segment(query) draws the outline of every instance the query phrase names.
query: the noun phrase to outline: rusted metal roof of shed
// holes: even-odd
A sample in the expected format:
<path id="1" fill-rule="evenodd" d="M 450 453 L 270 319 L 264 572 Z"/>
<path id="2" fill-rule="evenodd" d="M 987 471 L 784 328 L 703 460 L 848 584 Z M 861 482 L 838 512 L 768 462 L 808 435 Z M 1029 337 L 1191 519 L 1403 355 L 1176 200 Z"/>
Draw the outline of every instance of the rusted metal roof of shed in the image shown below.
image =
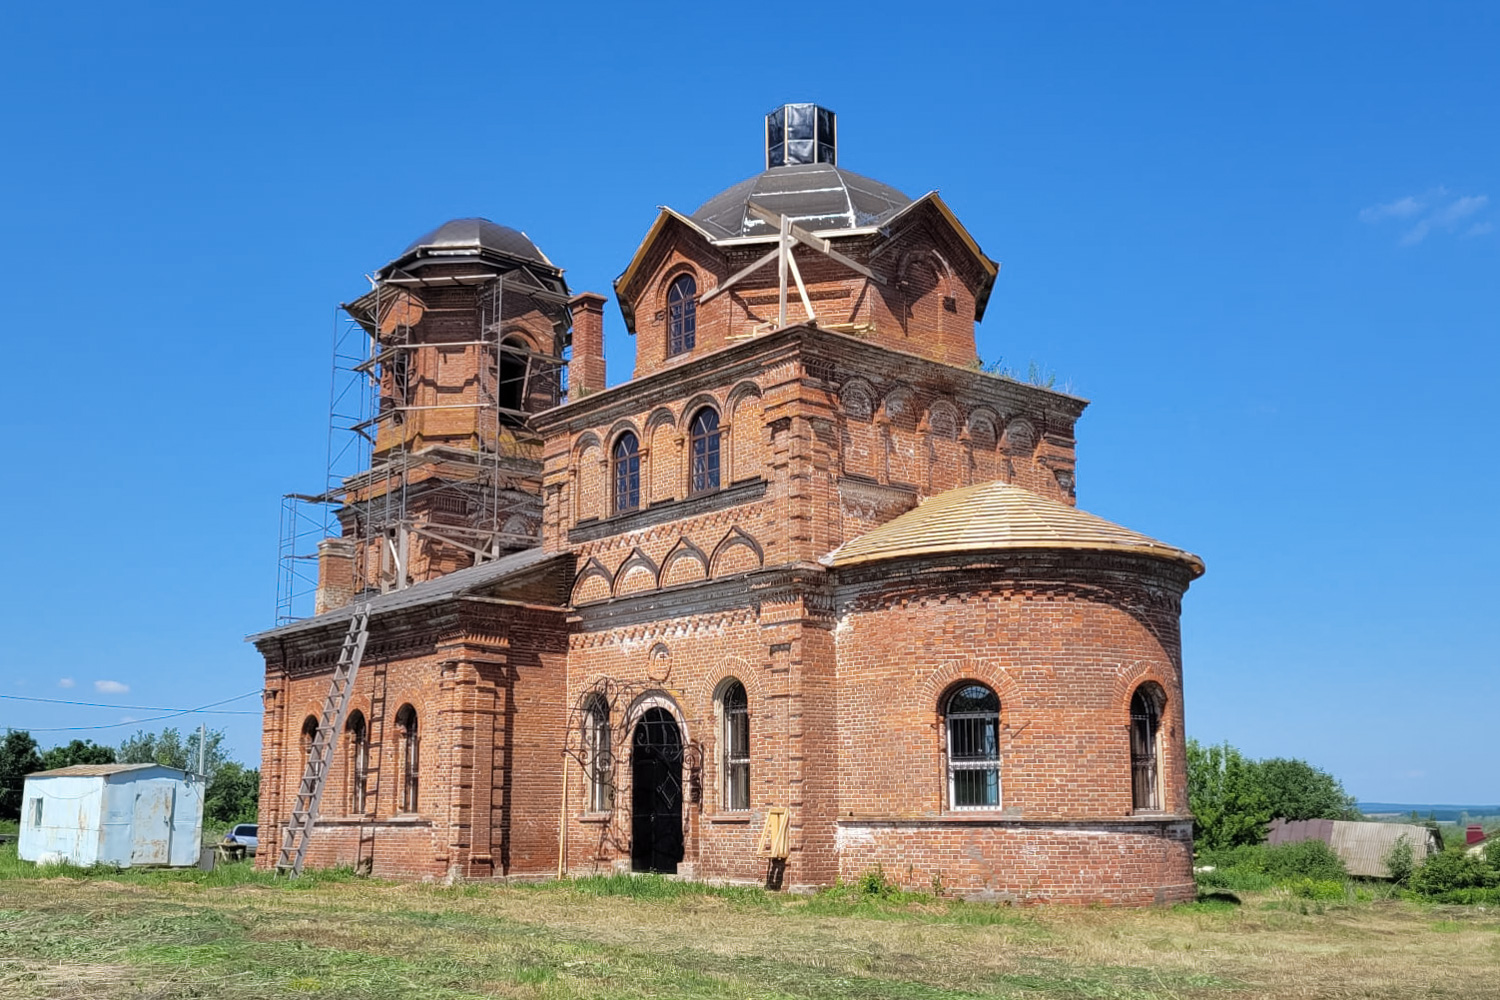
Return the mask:
<path id="1" fill-rule="evenodd" d="M 139 763 L 127 764 L 115 763 L 113 764 L 81 764 L 31 773 L 26 777 L 105 776 L 121 772 L 160 767 L 164 766 L 154 763 Z"/>

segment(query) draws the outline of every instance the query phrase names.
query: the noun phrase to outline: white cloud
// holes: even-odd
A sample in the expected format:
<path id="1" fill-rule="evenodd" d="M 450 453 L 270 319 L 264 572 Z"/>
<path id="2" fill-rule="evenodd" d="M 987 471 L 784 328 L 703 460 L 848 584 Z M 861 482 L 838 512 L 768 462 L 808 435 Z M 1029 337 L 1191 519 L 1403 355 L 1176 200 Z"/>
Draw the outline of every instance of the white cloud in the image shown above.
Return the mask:
<path id="1" fill-rule="evenodd" d="M 1399 238 L 1400 245 L 1408 246 L 1420 243 L 1436 232 L 1455 233 L 1463 223 L 1485 210 L 1489 203 L 1488 195 L 1466 195 L 1453 197 L 1446 188 L 1440 186 L 1418 195 L 1409 195 L 1391 202 L 1370 206 L 1360 211 L 1359 220 L 1367 224 L 1378 225 L 1391 220 L 1398 220 L 1407 226 Z M 1493 231 L 1493 224 L 1487 221 L 1479 221 L 1467 226 L 1462 236 L 1481 236 Z"/>
<path id="2" fill-rule="evenodd" d="M 97 680 L 93 683 L 97 692 L 108 694 L 121 694 L 128 693 L 130 689 L 128 685 L 114 680 Z"/>
<path id="3" fill-rule="evenodd" d="M 58 686 L 62 688 L 71 688 L 75 686 L 75 681 L 71 678 L 65 677 L 59 679 Z"/>

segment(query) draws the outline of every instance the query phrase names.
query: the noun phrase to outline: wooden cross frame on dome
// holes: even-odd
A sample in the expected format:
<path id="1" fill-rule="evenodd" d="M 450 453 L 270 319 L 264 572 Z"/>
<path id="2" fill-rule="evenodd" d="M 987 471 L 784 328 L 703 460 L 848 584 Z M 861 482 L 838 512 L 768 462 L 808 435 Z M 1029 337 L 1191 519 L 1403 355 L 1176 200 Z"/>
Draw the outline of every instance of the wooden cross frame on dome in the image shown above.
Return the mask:
<path id="1" fill-rule="evenodd" d="M 778 227 L 777 247 L 756 260 L 701 297 L 698 304 L 706 303 L 773 261 L 777 262 L 779 291 L 777 329 L 787 326 L 788 273 L 794 281 L 809 322 L 816 322 L 816 316 L 792 250 L 799 243 L 880 284 L 887 284 L 887 278 L 833 249 L 830 242 L 795 224 L 786 216 L 775 213 L 751 201 L 746 204 L 748 213 L 763 222 Z"/>

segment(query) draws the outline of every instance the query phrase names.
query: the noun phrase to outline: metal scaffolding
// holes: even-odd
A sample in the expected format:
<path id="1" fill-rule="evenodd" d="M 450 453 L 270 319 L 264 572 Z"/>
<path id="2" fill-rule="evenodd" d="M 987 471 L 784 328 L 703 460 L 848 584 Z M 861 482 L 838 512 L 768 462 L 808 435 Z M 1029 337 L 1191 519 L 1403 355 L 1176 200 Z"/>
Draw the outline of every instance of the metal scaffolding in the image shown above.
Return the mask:
<path id="1" fill-rule="evenodd" d="M 527 414 L 558 404 L 566 393 L 566 349 L 570 324 L 567 289 L 558 270 L 533 262 L 490 259 L 449 274 L 391 264 L 370 279 L 371 291 L 340 308 L 334 320 L 325 478 L 320 493 L 284 495 L 282 503 L 276 624 L 280 625 L 341 606 L 363 595 L 388 592 L 539 543 L 541 443 L 528 428 Z M 547 350 L 534 350 L 513 320 L 525 309 L 548 319 Z M 413 552 L 440 552 L 450 565 L 413 569 Z M 424 431 L 430 420 L 460 413 L 471 414 L 437 435 Z M 343 558 L 349 565 L 336 576 L 348 584 L 336 593 L 328 585 L 329 563 Z M 424 322 L 441 324 L 442 334 L 434 335 Z"/>

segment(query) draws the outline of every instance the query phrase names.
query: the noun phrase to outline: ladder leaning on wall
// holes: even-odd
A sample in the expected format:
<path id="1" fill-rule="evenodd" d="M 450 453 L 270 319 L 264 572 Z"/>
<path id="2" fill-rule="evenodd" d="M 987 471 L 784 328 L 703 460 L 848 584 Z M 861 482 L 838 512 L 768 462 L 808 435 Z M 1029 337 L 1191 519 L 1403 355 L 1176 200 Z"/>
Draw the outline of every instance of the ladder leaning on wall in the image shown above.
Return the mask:
<path id="1" fill-rule="evenodd" d="M 347 714 L 356 677 L 368 638 L 369 604 L 363 603 L 355 607 L 309 751 L 305 768 L 289 818 L 281 832 L 281 841 L 275 870 L 294 878 L 300 875 L 317 817 L 337 737 Z"/>

